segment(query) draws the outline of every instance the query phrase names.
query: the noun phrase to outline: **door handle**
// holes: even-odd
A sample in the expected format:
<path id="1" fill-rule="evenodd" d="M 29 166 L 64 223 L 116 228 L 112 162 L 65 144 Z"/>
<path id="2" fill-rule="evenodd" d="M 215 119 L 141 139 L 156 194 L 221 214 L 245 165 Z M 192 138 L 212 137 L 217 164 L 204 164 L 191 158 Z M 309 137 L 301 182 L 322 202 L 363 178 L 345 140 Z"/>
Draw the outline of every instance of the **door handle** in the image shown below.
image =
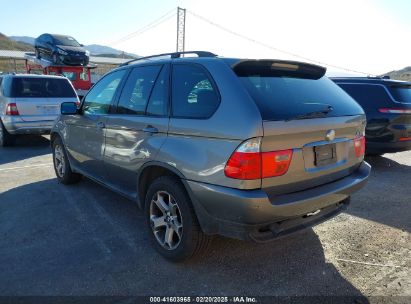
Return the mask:
<path id="1" fill-rule="evenodd" d="M 143 132 L 152 133 L 158 133 L 158 129 L 150 125 L 146 126 L 144 129 L 143 127 Z"/>
<path id="2" fill-rule="evenodd" d="M 101 129 L 105 128 L 105 123 L 101 121 L 100 121 L 98 122 L 97 122 L 96 126 Z"/>

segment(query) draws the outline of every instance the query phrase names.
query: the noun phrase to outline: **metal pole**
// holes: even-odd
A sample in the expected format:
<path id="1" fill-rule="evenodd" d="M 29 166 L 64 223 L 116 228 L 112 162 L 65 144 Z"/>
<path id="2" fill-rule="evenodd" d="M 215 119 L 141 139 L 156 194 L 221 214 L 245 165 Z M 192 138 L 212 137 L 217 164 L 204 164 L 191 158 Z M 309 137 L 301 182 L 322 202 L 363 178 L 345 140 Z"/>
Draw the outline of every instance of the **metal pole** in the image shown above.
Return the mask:
<path id="1" fill-rule="evenodd" d="M 177 36 L 176 51 L 179 52 L 184 52 L 185 48 L 185 25 L 186 9 L 183 9 L 179 7 L 177 9 Z"/>

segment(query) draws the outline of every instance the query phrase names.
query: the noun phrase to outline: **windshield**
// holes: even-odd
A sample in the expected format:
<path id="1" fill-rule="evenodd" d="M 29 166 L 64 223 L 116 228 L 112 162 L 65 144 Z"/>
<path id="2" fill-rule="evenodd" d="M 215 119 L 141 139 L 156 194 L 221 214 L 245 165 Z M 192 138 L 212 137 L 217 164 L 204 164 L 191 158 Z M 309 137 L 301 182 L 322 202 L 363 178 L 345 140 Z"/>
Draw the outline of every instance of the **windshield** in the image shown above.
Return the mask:
<path id="1" fill-rule="evenodd" d="M 77 76 L 75 72 L 71 72 L 64 71 L 62 72 L 62 76 L 63 76 L 67 78 L 72 81 L 76 80 L 77 78 Z"/>
<path id="2" fill-rule="evenodd" d="M 73 37 L 67 36 L 54 36 L 54 40 L 56 45 L 62 45 L 67 46 L 80 47 L 80 45 Z"/>
<path id="3" fill-rule="evenodd" d="M 391 93 L 393 96 L 395 101 L 397 101 L 401 103 L 411 103 L 411 85 L 394 85 L 389 88 Z"/>
<path id="4" fill-rule="evenodd" d="M 8 92 L 8 97 L 77 97 L 75 92 L 67 79 L 49 78 L 25 78 L 19 77 L 13 79 L 11 88 L 11 92 Z"/>
<path id="5" fill-rule="evenodd" d="M 340 88 L 325 76 L 318 79 L 309 79 L 305 78 L 258 75 L 252 75 L 239 77 L 244 84 L 247 90 L 256 103 L 264 120 L 284 120 L 293 119 L 297 117 L 307 118 L 311 118 L 309 115 L 304 117 L 307 113 L 322 112 L 324 117 L 353 115 L 364 114 L 362 108 L 347 94 Z"/>

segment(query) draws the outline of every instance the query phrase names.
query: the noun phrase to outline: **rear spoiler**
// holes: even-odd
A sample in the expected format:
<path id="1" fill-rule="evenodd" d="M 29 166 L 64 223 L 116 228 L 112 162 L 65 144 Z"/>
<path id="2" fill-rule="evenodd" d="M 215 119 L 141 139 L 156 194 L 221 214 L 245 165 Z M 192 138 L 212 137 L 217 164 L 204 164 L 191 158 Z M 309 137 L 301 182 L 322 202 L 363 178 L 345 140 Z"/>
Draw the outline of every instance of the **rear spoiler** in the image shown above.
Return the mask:
<path id="1" fill-rule="evenodd" d="M 237 75 L 241 77 L 256 75 L 267 77 L 292 77 L 297 78 L 318 79 L 324 76 L 327 68 L 320 66 L 301 62 L 281 60 L 272 60 L 264 59 L 260 60 L 252 59 L 253 60 L 245 59 L 246 60 L 241 60 L 232 65 L 232 68 Z"/>

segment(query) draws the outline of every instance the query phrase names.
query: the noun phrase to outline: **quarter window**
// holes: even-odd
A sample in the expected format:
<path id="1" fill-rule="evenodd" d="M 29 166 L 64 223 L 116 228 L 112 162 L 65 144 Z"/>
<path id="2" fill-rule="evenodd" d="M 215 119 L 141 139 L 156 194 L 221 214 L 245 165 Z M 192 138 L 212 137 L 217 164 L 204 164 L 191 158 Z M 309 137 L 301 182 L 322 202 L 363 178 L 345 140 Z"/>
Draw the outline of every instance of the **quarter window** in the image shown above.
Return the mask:
<path id="1" fill-rule="evenodd" d="M 197 66 L 180 64 L 173 67 L 173 82 L 172 99 L 173 117 L 191 118 L 209 118 L 216 110 L 219 104 L 219 98 L 217 93 L 212 84 L 211 80 L 206 72 L 201 68 Z"/>
<path id="2" fill-rule="evenodd" d="M 126 71 L 125 69 L 116 71 L 106 76 L 99 81 L 91 90 L 86 96 L 83 106 L 83 112 L 87 114 L 106 114 L 108 113 L 116 91 Z"/>
<path id="3" fill-rule="evenodd" d="M 117 112 L 121 114 L 125 114 L 144 115 L 149 98 L 158 74 L 162 66 L 144 66 L 142 67 L 137 67 L 133 69 L 125 85 L 118 104 Z"/>

